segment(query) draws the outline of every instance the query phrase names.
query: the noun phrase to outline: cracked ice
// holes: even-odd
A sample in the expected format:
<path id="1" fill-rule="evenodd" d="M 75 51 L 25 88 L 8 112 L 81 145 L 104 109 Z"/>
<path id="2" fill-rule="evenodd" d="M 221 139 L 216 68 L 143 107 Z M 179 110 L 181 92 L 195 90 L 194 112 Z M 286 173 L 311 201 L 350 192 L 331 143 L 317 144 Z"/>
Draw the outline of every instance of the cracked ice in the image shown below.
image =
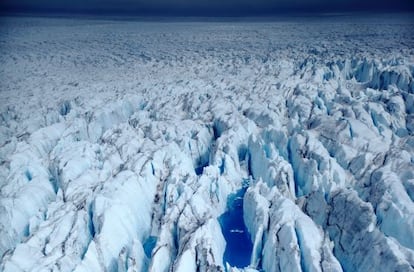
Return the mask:
<path id="1" fill-rule="evenodd" d="M 5 18 L 0 26 L 0 256 L 0 271 L 315 271 L 414 271 L 414 39 L 412 22 L 399 18 L 355 18 L 346 16 L 317 19 L 290 19 L 267 22 L 152 22 L 15 17 Z M 237 249 L 237 238 L 229 239 L 226 233 L 247 235 L 251 242 L 242 265 L 232 262 L 225 253 L 227 248 Z M 235 208 L 241 224 L 228 230 L 220 218 Z"/>

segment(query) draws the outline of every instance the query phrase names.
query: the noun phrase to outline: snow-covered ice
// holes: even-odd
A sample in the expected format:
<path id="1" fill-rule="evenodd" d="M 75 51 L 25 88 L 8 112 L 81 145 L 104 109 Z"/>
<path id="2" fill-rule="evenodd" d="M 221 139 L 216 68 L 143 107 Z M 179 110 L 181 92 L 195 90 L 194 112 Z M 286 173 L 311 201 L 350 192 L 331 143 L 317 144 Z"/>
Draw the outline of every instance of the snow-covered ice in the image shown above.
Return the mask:
<path id="1" fill-rule="evenodd" d="M 409 16 L 328 16 L 322 17 L 301 17 L 254 21 L 174 21 L 23 17 L 1 17 L 0 28 L 0 271 L 363 271 L 414 271 L 414 23 Z"/>

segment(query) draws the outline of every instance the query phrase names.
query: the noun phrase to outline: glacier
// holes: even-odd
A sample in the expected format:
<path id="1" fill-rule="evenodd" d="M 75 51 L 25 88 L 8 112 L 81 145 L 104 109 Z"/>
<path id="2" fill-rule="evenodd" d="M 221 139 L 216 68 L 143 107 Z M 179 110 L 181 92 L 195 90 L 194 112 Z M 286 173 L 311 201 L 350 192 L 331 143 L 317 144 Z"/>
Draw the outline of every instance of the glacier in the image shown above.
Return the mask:
<path id="1" fill-rule="evenodd" d="M 412 15 L 388 16 L 333 16 L 299 17 L 263 20 L 175 21 L 29 17 L 2 17 L 0 27 L 0 199 L 0 271 L 229 271 L 414 271 L 414 40 Z"/>

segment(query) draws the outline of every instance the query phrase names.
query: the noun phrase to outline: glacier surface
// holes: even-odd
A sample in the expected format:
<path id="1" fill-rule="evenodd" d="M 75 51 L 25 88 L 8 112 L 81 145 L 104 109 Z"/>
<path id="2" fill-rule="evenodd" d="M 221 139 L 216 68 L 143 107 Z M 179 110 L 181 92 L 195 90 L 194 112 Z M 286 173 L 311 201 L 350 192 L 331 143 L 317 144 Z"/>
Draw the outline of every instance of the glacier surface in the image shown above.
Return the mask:
<path id="1" fill-rule="evenodd" d="M 285 18 L 266 21 L 175 21 L 170 22 L 69 18 L 1 17 L 0 30 L 0 271 L 259 271 L 414 271 L 414 22 L 403 16 L 386 17 L 327 16 L 318 18 Z"/>

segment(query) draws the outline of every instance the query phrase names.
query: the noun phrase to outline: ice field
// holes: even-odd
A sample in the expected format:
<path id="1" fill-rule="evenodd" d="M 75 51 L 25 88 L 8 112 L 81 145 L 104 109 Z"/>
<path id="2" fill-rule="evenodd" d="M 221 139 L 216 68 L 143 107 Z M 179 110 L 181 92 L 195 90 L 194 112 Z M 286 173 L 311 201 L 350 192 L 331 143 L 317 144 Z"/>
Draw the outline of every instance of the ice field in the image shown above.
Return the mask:
<path id="1" fill-rule="evenodd" d="M 288 17 L 261 19 L 151 19 L 12 17 L 0 17 L 0 271 L 250 271 L 414 271 L 414 24 L 413 15 L 373 16 L 327 15 L 320 17 Z"/>

